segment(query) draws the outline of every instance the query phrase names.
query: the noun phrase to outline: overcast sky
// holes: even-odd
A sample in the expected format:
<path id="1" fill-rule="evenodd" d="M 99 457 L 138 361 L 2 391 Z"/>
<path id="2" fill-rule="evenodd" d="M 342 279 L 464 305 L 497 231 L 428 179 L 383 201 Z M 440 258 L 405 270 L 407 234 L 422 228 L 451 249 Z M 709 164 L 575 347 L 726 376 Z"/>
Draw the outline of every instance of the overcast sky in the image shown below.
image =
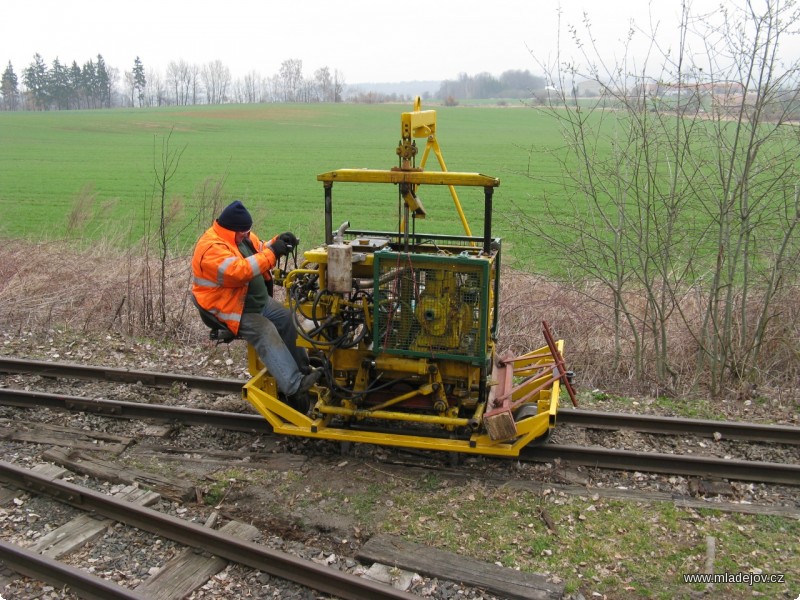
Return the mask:
<path id="1" fill-rule="evenodd" d="M 347 83 L 456 79 L 460 72 L 473 75 L 484 71 L 496 76 L 509 69 L 527 69 L 538 75 L 542 72 L 534 58 L 550 63 L 558 44 L 558 3 L 535 0 L 496 0 L 488 2 L 461 0 L 432 0 L 428 2 L 387 2 L 379 0 L 215 0 L 140 0 L 122 3 L 112 0 L 16 0 L 4 3 L 0 17 L 0 66 L 10 62 L 19 78 L 38 51 L 48 66 L 57 58 L 68 65 L 76 60 L 80 66 L 100 53 L 110 67 L 129 72 L 138 54 L 146 69 L 165 73 L 168 62 L 181 60 L 198 65 L 220 59 L 235 79 L 253 71 L 263 76 L 275 75 L 285 59 L 301 59 L 306 78 L 323 65 L 340 72 Z M 579 25 L 586 10 L 597 39 L 610 54 L 618 51 L 632 20 L 649 31 L 651 13 L 669 43 L 674 43 L 681 0 L 661 0 L 651 5 L 647 0 L 561 0 L 562 47 L 568 24 Z M 696 12 L 714 10 L 720 0 L 692 0 Z M 727 5 L 743 0 L 726 0 Z"/>

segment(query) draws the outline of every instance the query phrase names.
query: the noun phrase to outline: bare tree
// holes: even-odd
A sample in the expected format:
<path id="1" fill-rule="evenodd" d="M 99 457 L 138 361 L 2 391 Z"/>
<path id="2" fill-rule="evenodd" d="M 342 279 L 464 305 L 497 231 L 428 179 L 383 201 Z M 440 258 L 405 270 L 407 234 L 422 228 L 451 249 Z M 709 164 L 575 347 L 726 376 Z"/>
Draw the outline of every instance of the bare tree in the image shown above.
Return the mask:
<path id="1" fill-rule="evenodd" d="M 192 70 L 189 64 L 183 60 L 177 62 L 172 61 L 167 65 L 166 81 L 173 91 L 175 104 L 180 105 L 188 105 L 192 99 L 192 92 L 193 83 Z"/>
<path id="2" fill-rule="evenodd" d="M 306 103 L 319 102 L 320 99 L 317 86 L 314 80 L 310 79 L 303 79 L 300 84 L 298 97 L 297 100 Z"/>
<path id="3" fill-rule="evenodd" d="M 279 102 L 283 100 L 283 87 L 282 80 L 279 75 L 274 75 L 267 79 L 265 92 L 267 99 L 271 102 Z"/>
<path id="4" fill-rule="evenodd" d="M 231 89 L 231 98 L 234 103 L 239 104 L 246 103 L 245 96 L 245 85 L 243 79 L 237 78 L 232 82 Z"/>
<path id="5" fill-rule="evenodd" d="M 107 67 L 107 76 L 105 94 L 107 105 L 110 108 L 113 104 L 117 86 L 120 79 L 119 69 L 115 67 Z"/>
<path id="6" fill-rule="evenodd" d="M 263 89 L 264 85 L 261 75 L 254 71 L 252 71 L 245 75 L 242 88 L 243 94 L 243 102 L 250 103 L 255 103 L 262 102 L 264 98 L 264 94 Z"/>
<path id="7" fill-rule="evenodd" d="M 125 85 L 126 94 L 126 98 L 128 105 L 132 107 L 135 106 L 136 91 L 137 91 L 133 73 L 126 71 L 123 76 Z"/>
<path id="8" fill-rule="evenodd" d="M 282 62 L 279 73 L 282 89 L 284 102 L 293 102 L 298 101 L 301 90 L 302 80 L 302 60 L 296 59 L 287 59 Z"/>
<path id="9" fill-rule="evenodd" d="M 147 71 L 147 76 L 145 88 L 143 94 L 143 102 L 145 106 L 163 106 L 169 104 L 167 88 L 163 78 L 159 72 L 155 71 Z"/>
<path id="10" fill-rule="evenodd" d="M 160 155 L 156 157 L 154 148 L 154 194 L 155 208 L 151 206 L 150 217 L 156 212 L 157 224 L 155 232 L 150 229 L 150 221 L 148 218 L 148 235 L 144 238 L 148 257 L 150 244 L 146 242 L 151 234 L 157 236 L 159 252 L 158 299 L 158 322 L 162 325 L 166 324 L 166 291 L 167 263 L 170 250 L 168 238 L 168 229 L 180 211 L 180 206 L 174 202 L 168 206 L 168 185 L 178 171 L 180 160 L 186 147 L 176 150 L 170 147 L 173 130 L 161 140 L 161 150 Z M 155 316 L 156 309 L 149 309 L 146 314 Z"/>
<path id="11" fill-rule="evenodd" d="M 333 79 L 329 68 L 326 66 L 315 71 L 314 76 L 317 88 L 319 92 L 321 101 L 324 102 L 330 102 L 334 101 Z"/>
<path id="12" fill-rule="evenodd" d="M 333 79 L 333 102 L 343 102 L 343 95 L 346 85 L 345 77 L 343 73 L 337 69 L 338 70 L 334 70 Z"/>
<path id="13" fill-rule="evenodd" d="M 188 73 L 189 85 L 191 92 L 191 100 L 190 104 L 195 105 L 199 104 L 202 91 L 200 84 L 200 69 L 195 63 L 189 66 Z"/>
<path id="14" fill-rule="evenodd" d="M 703 189 L 697 190 L 701 207 L 713 224 L 717 259 L 705 288 L 708 300 L 700 338 L 703 362 L 712 370 L 714 389 L 720 389 L 727 375 L 737 379 L 752 379 L 763 352 L 766 330 L 770 323 L 782 320 L 774 301 L 791 290 L 786 286 L 797 282 L 800 214 L 798 167 L 800 149 L 795 124 L 800 86 L 800 62 L 784 64 L 779 53 L 781 40 L 796 32 L 800 11 L 795 3 L 772 0 L 759 11 L 748 1 L 742 12 L 723 10 L 723 24 L 705 37 L 707 59 L 702 65 L 704 81 L 721 92 L 711 104 L 710 124 L 704 141 L 714 143 L 714 169 L 707 180 L 714 195 Z M 715 51 L 715 44 L 739 52 L 728 55 Z M 730 87 L 731 80 L 742 86 Z M 755 306 L 750 297 L 756 294 Z"/>
<path id="15" fill-rule="evenodd" d="M 529 176 L 542 180 L 547 191 L 536 199 L 536 214 L 521 204 L 515 218 L 526 229 L 546 240 L 554 261 L 578 280 L 600 281 L 606 286 L 614 327 L 615 369 L 625 369 L 659 394 L 683 382 L 707 381 L 712 395 L 721 395 L 728 385 L 748 385 L 783 362 L 764 353 L 768 328 L 781 337 L 781 307 L 786 307 L 800 271 L 799 200 L 800 137 L 788 122 L 798 107 L 800 63 L 784 63 L 780 56 L 780 43 L 800 22 L 795 2 L 767 0 L 759 10 L 748 0 L 739 8 L 725 8 L 711 15 L 694 16 L 684 2 L 676 50 L 661 49 L 658 30 L 643 32 L 651 41 L 648 51 L 633 53 L 630 45 L 640 31 L 631 27 L 621 59 L 609 65 L 587 19 L 584 30 L 570 29 L 579 59 L 562 59 L 545 66 L 551 90 L 542 111 L 559 123 L 565 145 L 553 152 L 562 168 L 550 178 L 530 170 Z M 588 79 L 602 90 L 598 98 L 579 100 L 577 83 Z M 677 339 L 691 339 L 693 352 L 678 351 Z"/>
<path id="16" fill-rule="evenodd" d="M 219 59 L 206 64 L 202 69 L 201 76 L 206 93 L 207 104 L 219 104 L 224 103 L 227 99 L 227 95 L 231 80 L 230 70 Z"/>

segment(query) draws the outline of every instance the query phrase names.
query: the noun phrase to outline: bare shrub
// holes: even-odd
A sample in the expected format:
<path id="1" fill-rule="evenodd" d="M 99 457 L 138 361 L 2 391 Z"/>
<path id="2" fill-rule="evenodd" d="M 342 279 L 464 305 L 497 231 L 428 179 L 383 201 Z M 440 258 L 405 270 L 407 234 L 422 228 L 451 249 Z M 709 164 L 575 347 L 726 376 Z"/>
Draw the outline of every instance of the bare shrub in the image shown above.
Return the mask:
<path id="1" fill-rule="evenodd" d="M 737 387 L 747 388 L 798 370 L 767 349 L 788 316 L 795 314 L 791 303 L 800 275 L 800 185 L 800 140 L 794 120 L 800 89 L 800 62 L 782 60 L 781 41 L 793 35 L 800 13 L 795 5 L 769 0 L 763 4 L 742 6 L 697 16 L 687 2 L 681 6 L 678 47 L 663 44 L 656 27 L 649 31 L 632 27 L 621 57 L 614 63 L 603 62 L 605 47 L 594 38 L 588 18 L 580 28 L 570 27 L 571 49 L 558 49 L 552 65 L 542 65 L 558 91 L 572 89 L 581 81 L 592 81 L 603 93 L 598 101 L 585 101 L 564 92 L 554 93 L 540 111 L 560 126 L 564 145 L 543 148 L 561 167 L 541 174 L 532 167 L 525 175 L 539 183 L 530 197 L 518 202 L 507 219 L 519 235 L 536 236 L 544 246 L 541 255 L 566 277 L 601 283 L 613 298 L 613 371 L 631 365 L 641 386 L 660 394 L 690 386 L 688 378 L 717 398 Z M 650 49 L 643 57 L 633 56 L 629 41 L 643 34 Z M 563 59 L 574 50 L 579 58 Z M 634 346 L 632 361 L 627 346 Z"/>
<path id="2" fill-rule="evenodd" d="M 615 341 L 614 302 L 611 290 L 598 283 L 571 284 L 506 269 L 501 280 L 500 301 L 500 325 L 498 333 L 498 351 L 519 354 L 543 346 L 542 320 L 549 324 L 555 336 L 565 340 L 566 363 L 577 372 L 579 386 L 613 389 L 619 392 L 673 396 L 709 392 L 697 360 L 700 344 L 699 335 L 707 300 L 701 287 L 686 289 L 679 299 L 680 311 L 676 311 L 664 322 L 670 341 L 670 361 L 674 374 L 666 386 L 658 375 L 655 366 L 656 347 L 647 340 L 652 339 L 645 316 L 649 304 L 646 290 L 625 292 L 625 303 L 638 325 L 640 339 L 645 341 L 638 349 L 632 335 L 622 332 L 618 345 Z M 793 287 L 776 300 L 781 317 L 770 322 L 764 341 L 765 350 L 758 364 L 758 385 L 792 392 L 800 380 L 800 307 L 796 301 L 798 290 Z M 743 388 L 752 388 L 754 381 L 734 382 L 725 391 L 725 397 L 741 397 Z M 744 313 L 752 316 L 760 311 L 760 299 L 751 292 Z M 637 351 L 643 354 L 644 372 L 636 374 Z M 741 301 L 741 293 L 733 299 Z"/>

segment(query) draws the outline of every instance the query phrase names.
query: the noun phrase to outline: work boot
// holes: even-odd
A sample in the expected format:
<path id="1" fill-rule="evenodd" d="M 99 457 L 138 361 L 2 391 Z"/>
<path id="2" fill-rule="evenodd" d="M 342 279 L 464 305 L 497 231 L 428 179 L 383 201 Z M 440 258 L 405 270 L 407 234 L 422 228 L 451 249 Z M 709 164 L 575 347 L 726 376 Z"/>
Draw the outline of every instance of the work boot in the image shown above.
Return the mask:
<path id="1" fill-rule="evenodd" d="M 309 373 L 305 374 L 302 379 L 300 385 L 297 390 L 293 395 L 293 396 L 301 394 L 308 392 L 311 388 L 320 378 L 322 374 L 321 369 L 312 369 Z"/>
<path id="2" fill-rule="evenodd" d="M 299 392 L 293 395 L 289 399 L 290 406 L 302 414 L 307 415 L 311 409 L 313 403 L 311 394 L 308 391 L 304 392 Z"/>
<path id="3" fill-rule="evenodd" d="M 320 369 L 313 369 L 303 377 L 297 391 L 293 394 L 287 397 L 287 403 L 300 413 L 307 414 L 312 406 L 312 400 L 308 390 L 320 379 L 322 373 Z"/>

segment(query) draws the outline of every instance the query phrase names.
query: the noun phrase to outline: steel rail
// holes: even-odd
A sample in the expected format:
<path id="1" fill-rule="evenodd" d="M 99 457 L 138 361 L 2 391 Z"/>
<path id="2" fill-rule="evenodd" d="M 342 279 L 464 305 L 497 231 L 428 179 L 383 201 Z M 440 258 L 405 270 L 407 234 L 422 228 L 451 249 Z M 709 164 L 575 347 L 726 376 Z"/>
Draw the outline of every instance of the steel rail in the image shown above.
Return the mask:
<path id="1" fill-rule="evenodd" d="M 58 587 L 67 586 L 82 599 L 97 600 L 147 600 L 147 596 L 134 590 L 122 586 L 48 557 L 31 551 L 12 543 L 0 540 L 0 559 L 5 566 L 21 574 L 36 580 L 46 582 Z"/>
<path id="2" fill-rule="evenodd" d="M 550 462 L 558 460 L 570 463 L 593 467 L 698 476 L 710 476 L 728 479 L 800 486 L 800 465 L 754 461 L 748 461 L 697 456 L 611 449 L 600 447 L 587 447 L 548 444 L 540 446 L 523 448 L 520 456 L 522 460 L 537 462 Z"/>
<path id="3" fill-rule="evenodd" d="M 100 380 L 125 383 L 134 383 L 138 382 L 155 387 L 170 387 L 177 383 L 208 391 L 230 393 L 240 393 L 246 380 L 222 379 L 209 377 L 96 366 L 90 366 L 65 362 L 53 362 L 0 356 L 0 372 L 13 373 L 29 373 L 47 377 L 57 377 Z"/>
<path id="4" fill-rule="evenodd" d="M 239 413 L 190 408 L 184 407 L 90 398 L 70 395 L 4 388 L 0 388 L 0 404 L 29 408 L 36 406 L 68 411 L 93 413 L 111 417 L 138 419 L 148 419 L 196 425 L 213 425 L 224 429 L 244 431 L 271 432 L 272 428 L 264 418 L 257 414 Z"/>
<path id="5" fill-rule="evenodd" d="M 187 521 L 146 507 L 122 500 L 67 482 L 45 477 L 5 461 L 0 461 L 0 481 L 35 493 L 46 494 L 85 511 L 93 511 L 106 517 L 186 545 L 206 551 L 214 555 L 307 587 L 348 600 L 393 600 L 408 599 L 416 597 L 386 585 L 312 562 Z"/>
<path id="6" fill-rule="evenodd" d="M 563 409 L 558 412 L 557 419 L 559 423 L 577 425 L 589 428 L 608 429 L 631 429 L 641 432 L 661 434 L 687 434 L 713 438 L 717 433 L 724 439 L 731 439 L 745 441 L 793 444 L 800 445 L 800 427 L 739 422 L 681 418 L 653 415 L 639 415 L 626 413 L 604 412 L 585 410 Z"/>

